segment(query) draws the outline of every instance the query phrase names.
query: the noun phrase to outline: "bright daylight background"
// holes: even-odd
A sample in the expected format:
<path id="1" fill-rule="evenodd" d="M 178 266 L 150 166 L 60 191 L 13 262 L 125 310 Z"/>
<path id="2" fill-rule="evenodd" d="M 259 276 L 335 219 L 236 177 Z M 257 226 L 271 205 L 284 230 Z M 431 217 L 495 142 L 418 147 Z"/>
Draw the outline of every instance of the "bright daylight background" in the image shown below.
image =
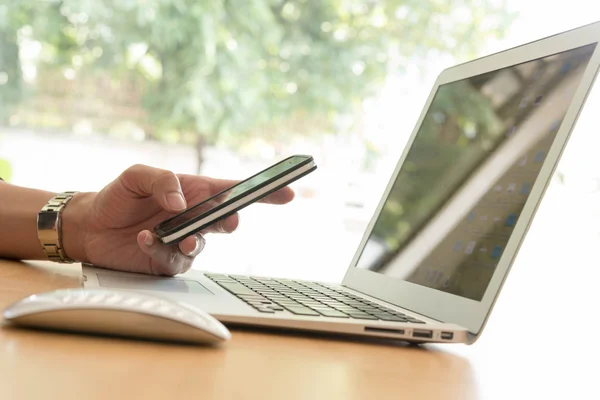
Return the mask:
<path id="1" fill-rule="evenodd" d="M 271 274 L 289 277 L 340 280 L 426 98 L 437 73 L 447 66 L 593 21 L 600 16 L 589 2 L 572 0 L 569 9 L 533 0 L 507 2 L 472 0 L 450 7 L 451 2 L 435 1 L 436 7 L 419 9 L 400 0 L 376 1 L 374 11 L 355 1 L 343 1 L 320 7 L 306 1 L 260 2 L 279 9 L 283 23 L 297 26 L 263 46 L 257 46 L 258 37 L 236 38 L 234 28 L 221 33 L 214 21 L 197 16 L 194 25 L 208 26 L 226 39 L 186 36 L 197 31 L 180 23 L 184 45 L 164 61 L 163 78 L 168 84 L 158 87 L 153 78 L 148 86 L 166 98 L 153 103 L 141 98 L 135 84 L 116 86 L 118 90 L 106 94 L 102 85 L 95 87 L 85 78 L 105 69 L 113 83 L 128 79 L 127 71 L 146 77 L 162 60 L 139 58 L 147 48 L 143 18 L 158 24 L 155 1 L 103 2 L 64 1 L 7 2 L 0 6 L 1 26 L 5 33 L 17 32 L 22 85 L 15 87 L 9 68 L 17 55 L 5 49 L 0 60 L 0 97 L 5 104 L 0 135 L 0 172 L 16 184 L 52 190 L 98 190 L 131 164 L 143 163 L 184 173 L 198 172 L 197 135 L 203 137 L 201 173 L 217 177 L 243 178 L 292 153 L 312 153 L 320 166 L 318 171 L 294 185 L 299 195 L 292 205 L 281 207 L 256 205 L 242 211 L 240 230 L 229 236 L 209 236 L 205 252 L 198 259 L 194 268 L 240 273 Z M 519 262 L 532 257 L 536 259 L 577 251 L 583 261 L 600 236 L 600 203 L 597 194 L 600 166 L 591 152 L 598 146 L 592 111 L 584 114 L 559 169 L 561 179 L 553 182 Z M 101 41 L 88 33 L 111 7 L 136 14 L 128 31 L 102 26 L 108 44 L 128 45 L 128 61 L 116 66 L 103 60 Z M 166 74 L 179 63 L 192 62 L 188 53 L 203 51 L 195 68 L 209 68 L 207 45 L 229 54 L 229 58 L 214 59 L 225 64 L 220 74 L 231 74 L 217 88 L 206 83 L 215 77 L 199 78 L 182 67 L 179 71 L 189 77 L 187 86 Z M 264 119 L 251 119 L 256 109 L 232 95 L 227 86 L 258 103 Z M 215 113 L 236 120 L 238 111 L 242 119 L 224 129 L 208 121 Z M 314 72 L 292 53 L 294 43 L 314 65 L 322 67 Z M 334 38 L 324 43 L 308 40 L 303 28 Z M 302 13 L 310 13 L 313 7 L 324 14 L 311 17 L 318 26 L 306 28 Z M 279 59 L 273 71 L 247 73 L 258 56 L 257 69 L 268 70 L 273 59 Z M 363 41 L 351 37 L 352 29 L 372 35 Z M 354 81 L 338 78 L 342 70 L 351 71 Z M 299 86 L 304 75 L 319 87 Z M 151 37 L 159 50 L 171 44 Z M 178 25 L 168 25 L 162 31 L 177 34 Z M 145 132 L 146 127 L 156 123 L 165 129 Z M 387 59 L 397 70 L 369 58 Z M 336 46 L 340 58 L 324 54 Z M 348 20 L 348 12 L 368 17 Z M 592 96 L 586 110 L 597 107 Z M 169 118 L 169 113 L 187 114 L 180 118 Z M 245 129 L 244 117 L 256 128 Z M 161 113 L 156 121 L 151 119 L 157 108 Z M 11 45 L 10 36 L 5 35 L 4 46 Z M 321 102 L 310 89 L 328 100 Z M 123 56 L 113 47 L 114 59 Z M 272 89 L 282 84 L 283 94 Z M 177 2 L 187 8 L 194 2 Z M 363 87 L 374 81 L 373 90 Z"/>
<path id="2" fill-rule="evenodd" d="M 0 96 L 9 107 L 16 91 L 22 94 L 16 108 L 5 107 L 4 126 L 0 127 L 0 170 L 16 184 L 52 190 L 98 190 L 131 164 L 143 163 L 184 173 L 198 172 L 197 135 L 203 137 L 201 173 L 216 177 L 243 178 L 290 154 L 307 152 L 316 158 L 320 170 L 294 185 L 298 198 L 287 207 L 253 206 L 242 211 L 240 229 L 230 236 L 208 236 L 208 245 L 193 267 L 211 270 L 340 281 L 397 159 L 402 150 L 437 74 L 447 66 L 581 25 L 600 17 L 592 6 L 582 0 L 571 1 L 569 9 L 533 0 L 507 2 L 473 0 L 456 3 L 437 1 L 435 7 L 419 9 L 400 0 L 378 1 L 379 11 L 360 6 L 361 2 L 343 1 L 320 7 L 306 1 L 258 1 L 280 11 L 285 24 L 299 24 L 263 47 L 256 44 L 266 38 L 242 37 L 243 29 L 220 32 L 213 21 L 202 20 L 202 12 L 217 13 L 217 0 L 213 9 L 200 11 L 193 25 L 208 25 L 224 36 L 223 43 L 207 34 L 185 37 L 196 33 L 182 17 L 181 34 L 186 44 L 163 61 L 164 87 L 149 79 L 149 87 L 165 97 L 158 105 L 141 98 L 135 84 L 123 84 L 108 94 L 85 78 L 106 71 L 113 83 L 128 79 L 127 70 L 143 78 L 157 68 L 157 57 L 141 59 L 148 24 L 139 21 L 145 18 L 156 24 L 160 19 L 153 1 L 107 2 L 64 2 L 42 1 L 8 2 L 0 8 L 4 32 L 17 32 L 22 83 L 16 90 L 8 71 L 2 72 L 1 65 L 11 67 L 11 52 L 4 51 L 0 60 Z M 553 182 L 520 259 L 544 257 L 551 253 L 577 251 L 583 261 L 600 236 L 600 203 L 596 195 L 600 170 L 592 152 L 597 146 L 594 123 L 582 118 L 559 169 L 562 179 Z M 101 42 L 87 31 L 111 9 L 136 13 L 130 29 L 120 31 L 115 27 L 105 43 L 128 46 L 130 61 L 115 66 L 103 60 Z M 229 54 L 229 59 L 216 57 L 224 66 L 219 73 L 231 75 L 216 88 L 206 83 L 215 77 L 199 78 L 184 68 L 177 71 L 188 76 L 187 86 L 167 75 L 170 69 L 198 57 L 196 69 L 208 68 L 208 45 Z M 302 29 L 313 29 L 334 39 L 323 43 L 308 40 Z M 238 121 L 223 129 L 209 121 L 215 113 Z M 312 70 L 292 53 L 294 44 L 320 69 Z M 257 110 L 230 94 L 228 85 L 259 104 Z M 319 8 L 315 26 L 306 28 L 302 13 L 312 13 L 311 8 Z M 159 49 L 169 48 L 169 41 L 150 37 Z M 372 35 L 369 39 L 351 38 L 352 29 Z M 279 61 L 272 72 L 261 57 Z M 258 56 L 260 73 L 247 73 Z M 164 125 L 164 130 L 144 131 L 151 124 Z M 372 61 L 387 56 L 393 67 Z M 300 84 L 304 74 L 317 85 Z M 325 54 L 336 46 L 338 59 Z M 370 18 L 348 20 L 347 13 Z M 264 114 L 263 120 L 250 118 L 256 111 Z M 354 82 L 339 71 L 351 70 Z M 255 126 L 246 130 L 244 117 Z M 187 54 L 200 51 L 207 53 L 196 57 Z M 272 89 L 283 84 L 283 94 Z M 177 2 L 184 8 L 195 2 Z M 167 114 L 188 114 L 178 119 Z M 592 97 L 586 109 L 595 108 Z M 160 114 L 157 121 L 145 115 Z"/>
<path id="3" fill-rule="evenodd" d="M 255 205 L 242 211 L 239 231 L 227 236 L 208 236 L 206 248 L 193 267 L 218 271 L 340 281 L 437 74 L 445 67 L 600 19 L 597 4 L 587 1 L 552 2 L 535 0 L 446 0 L 411 2 L 404 0 L 246 1 L 231 9 L 220 1 L 156 1 L 3 1 L 0 10 L 0 173 L 16 184 L 52 190 L 98 190 L 133 163 L 143 163 L 184 173 L 200 173 L 217 177 L 243 178 L 293 153 L 312 153 L 320 166 L 317 172 L 293 185 L 299 197 L 285 208 Z M 600 101 L 600 92 L 597 88 L 590 98 L 509 279 L 483 341 L 492 344 L 496 338 L 492 326 L 510 322 L 528 326 L 533 310 L 538 323 L 568 315 L 570 321 L 584 318 L 572 304 L 590 301 L 598 279 L 597 247 L 600 240 L 600 159 L 596 153 L 600 145 L 596 116 Z M 569 298 L 569 305 L 557 301 L 548 309 L 547 300 Z M 551 381 L 554 373 L 550 363 L 545 373 Z M 486 360 L 506 363 L 509 368 L 511 360 Z M 525 311 L 510 316 L 512 310 Z"/>

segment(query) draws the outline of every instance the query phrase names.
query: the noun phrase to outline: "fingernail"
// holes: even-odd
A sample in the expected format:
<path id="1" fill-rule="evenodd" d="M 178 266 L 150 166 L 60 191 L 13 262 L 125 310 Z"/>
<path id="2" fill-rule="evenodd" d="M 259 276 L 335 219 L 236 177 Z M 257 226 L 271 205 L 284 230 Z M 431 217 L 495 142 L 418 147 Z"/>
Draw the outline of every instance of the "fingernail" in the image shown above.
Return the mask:
<path id="1" fill-rule="evenodd" d="M 193 250 L 185 254 L 188 256 L 191 256 L 198 255 L 203 249 L 205 245 L 205 238 L 196 236 L 195 239 L 196 244 Z"/>
<path id="2" fill-rule="evenodd" d="M 167 193 L 166 197 L 167 203 L 173 210 L 183 210 L 187 207 L 186 202 L 183 196 L 180 192 L 169 192 L 171 193 Z"/>
<path id="3" fill-rule="evenodd" d="M 152 234 L 148 233 L 146 233 L 146 235 L 144 239 L 144 244 L 148 247 L 152 246 L 154 242 L 154 238 Z"/>
<path id="4" fill-rule="evenodd" d="M 202 236 L 198 237 L 197 235 L 197 249 L 196 249 L 199 254 L 204 248 L 206 244 L 206 241 L 204 237 Z"/>

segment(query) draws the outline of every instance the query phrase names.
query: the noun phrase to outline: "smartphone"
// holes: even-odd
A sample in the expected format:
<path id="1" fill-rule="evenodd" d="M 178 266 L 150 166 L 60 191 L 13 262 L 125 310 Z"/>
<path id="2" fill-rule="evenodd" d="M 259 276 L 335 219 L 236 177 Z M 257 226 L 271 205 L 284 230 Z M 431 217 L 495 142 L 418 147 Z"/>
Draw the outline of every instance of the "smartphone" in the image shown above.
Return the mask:
<path id="1" fill-rule="evenodd" d="M 312 172 L 317 168 L 312 156 L 304 155 L 293 155 L 250 177 L 191 207 L 177 215 L 166 220 L 157 225 L 154 229 L 156 236 L 165 244 L 174 244 L 233 214 L 251 204 L 282 188 Z"/>

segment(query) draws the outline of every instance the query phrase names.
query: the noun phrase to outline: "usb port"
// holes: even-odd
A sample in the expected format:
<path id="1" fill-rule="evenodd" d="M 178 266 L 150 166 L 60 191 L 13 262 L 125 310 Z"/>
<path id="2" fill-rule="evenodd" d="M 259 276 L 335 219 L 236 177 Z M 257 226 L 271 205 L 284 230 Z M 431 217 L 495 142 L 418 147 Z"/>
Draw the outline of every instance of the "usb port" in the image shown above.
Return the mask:
<path id="1" fill-rule="evenodd" d="M 429 330 L 420 330 L 417 329 L 413 330 L 413 335 L 411 336 L 418 338 L 432 338 L 433 334 L 433 332 Z"/>
<path id="2" fill-rule="evenodd" d="M 453 332 L 441 332 L 441 339 L 448 340 L 452 340 L 453 338 Z"/>

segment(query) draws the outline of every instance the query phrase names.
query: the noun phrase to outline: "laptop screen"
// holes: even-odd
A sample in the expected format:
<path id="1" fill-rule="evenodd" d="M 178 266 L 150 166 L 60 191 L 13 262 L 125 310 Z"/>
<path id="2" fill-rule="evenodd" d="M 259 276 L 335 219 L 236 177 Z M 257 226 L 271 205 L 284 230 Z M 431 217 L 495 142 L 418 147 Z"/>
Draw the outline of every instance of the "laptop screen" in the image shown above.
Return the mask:
<path id="1" fill-rule="evenodd" d="M 578 85 L 595 48 L 594 44 L 439 86 L 359 258 L 356 267 L 478 301 L 482 298 L 537 177 Z"/>

